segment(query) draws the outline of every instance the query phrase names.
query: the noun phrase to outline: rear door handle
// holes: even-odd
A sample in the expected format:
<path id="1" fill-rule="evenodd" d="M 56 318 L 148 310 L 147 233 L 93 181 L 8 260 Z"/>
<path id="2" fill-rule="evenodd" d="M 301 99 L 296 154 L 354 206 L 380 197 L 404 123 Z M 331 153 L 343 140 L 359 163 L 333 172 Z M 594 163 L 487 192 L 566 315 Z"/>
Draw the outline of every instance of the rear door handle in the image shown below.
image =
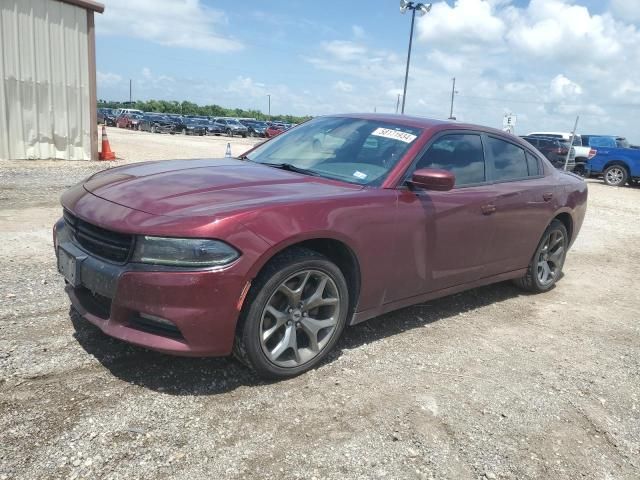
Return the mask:
<path id="1" fill-rule="evenodd" d="M 485 215 L 489 215 L 493 214 L 496 210 L 496 205 L 494 204 L 486 204 L 488 205 L 483 205 L 481 208 L 483 214 Z"/>
<path id="2" fill-rule="evenodd" d="M 547 193 L 543 193 L 543 197 L 544 201 L 548 202 L 549 201 L 553 198 L 553 193 L 551 192 L 545 192 Z"/>

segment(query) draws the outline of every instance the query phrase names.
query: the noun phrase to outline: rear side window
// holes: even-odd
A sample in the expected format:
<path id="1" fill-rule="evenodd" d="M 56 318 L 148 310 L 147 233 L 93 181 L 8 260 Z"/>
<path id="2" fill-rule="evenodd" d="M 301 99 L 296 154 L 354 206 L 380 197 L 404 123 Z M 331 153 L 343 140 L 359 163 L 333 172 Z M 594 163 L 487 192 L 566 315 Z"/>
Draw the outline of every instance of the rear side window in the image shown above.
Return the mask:
<path id="1" fill-rule="evenodd" d="M 487 148 L 491 153 L 494 163 L 494 176 L 497 181 L 525 178 L 529 176 L 526 155 L 523 149 L 511 143 L 492 137 L 487 137 Z"/>
<path id="2" fill-rule="evenodd" d="M 485 182 L 486 178 L 485 171 L 485 160 L 480 136 L 476 134 L 451 134 L 443 136 L 436 140 L 420 159 L 416 165 L 416 169 L 427 168 L 437 168 L 450 171 L 455 174 L 455 185 L 459 186 Z"/>
<path id="3" fill-rule="evenodd" d="M 540 175 L 540 169 L 538 159 L 532 154 L 528 152 L 525 152 L 526 156 L 528 171 L 529 176 L 536 176 Z"/>

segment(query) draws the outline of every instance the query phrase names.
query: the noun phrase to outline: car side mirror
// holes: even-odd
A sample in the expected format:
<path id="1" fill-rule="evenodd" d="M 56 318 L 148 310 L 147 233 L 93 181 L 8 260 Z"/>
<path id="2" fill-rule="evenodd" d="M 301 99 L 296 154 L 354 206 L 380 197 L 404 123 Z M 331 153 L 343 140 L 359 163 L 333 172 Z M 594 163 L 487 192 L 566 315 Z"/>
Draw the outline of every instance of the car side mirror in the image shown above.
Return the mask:
<path id="1" fill-rule="evenodd" d="M 415 187 L 428 190 L 441 191 L 449 191 L 455 186 L 455 175 L 450 171 L 441 169 L 423 168 L 413 172 L 410 183 Z"/>

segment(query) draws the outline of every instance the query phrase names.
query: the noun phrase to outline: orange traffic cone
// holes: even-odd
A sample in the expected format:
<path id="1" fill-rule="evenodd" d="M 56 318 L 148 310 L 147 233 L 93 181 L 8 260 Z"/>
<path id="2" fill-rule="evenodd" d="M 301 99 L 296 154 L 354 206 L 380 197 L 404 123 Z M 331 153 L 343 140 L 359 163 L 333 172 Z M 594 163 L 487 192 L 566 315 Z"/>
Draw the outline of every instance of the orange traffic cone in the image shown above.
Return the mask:
<path id="1" fill-rule="evenodd" d="M 106 127 L 104 124 L 102 127 L 102 150 L 99 155 L 99 160 L 116 160 L 116 156 L 114 152 L 111 151 L 109 141 L 107 136 Z"/>

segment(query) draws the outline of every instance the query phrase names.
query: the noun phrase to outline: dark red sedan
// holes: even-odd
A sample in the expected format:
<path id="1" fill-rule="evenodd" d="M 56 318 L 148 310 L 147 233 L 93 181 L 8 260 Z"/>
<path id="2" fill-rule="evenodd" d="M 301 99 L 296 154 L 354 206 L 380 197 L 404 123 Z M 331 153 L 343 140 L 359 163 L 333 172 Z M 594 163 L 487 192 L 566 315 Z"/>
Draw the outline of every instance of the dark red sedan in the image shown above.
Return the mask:
<path id="1" fill-rule="evenodd" d="M 53 230 L 59 270 L 64 275 L 72 304 L 80 315 L 109 335 L 137 345 L 172 354 L 200 356 L 228 355 L 232 353 L 264 377 L 279 378 L 295 375 L 315 366 L 334 347 L 345 327 L 405 306 L 510 278 L 527 291 L 546 292 L 560 279 L 566 253 L 580 230 L 586 210 L 587 186 L 581 178 L 555 169 L 537 150 L 517 137 L 484 127 L 401 116 L 373 115 L 344 115 L 316 118 L 262 144 L 237 159 L 161 161 L 124 166 L 96 174 L 62 195 L 64 214 Z"/>
<path id="2" fill-rule="evenodd" d="M 282 133 L 287 130 L 286 129 L 283 125 L 277 124 L 270 124 L 265 130 L 265 136 L 266 138 L 270 138 L 274 137 Z"/>

